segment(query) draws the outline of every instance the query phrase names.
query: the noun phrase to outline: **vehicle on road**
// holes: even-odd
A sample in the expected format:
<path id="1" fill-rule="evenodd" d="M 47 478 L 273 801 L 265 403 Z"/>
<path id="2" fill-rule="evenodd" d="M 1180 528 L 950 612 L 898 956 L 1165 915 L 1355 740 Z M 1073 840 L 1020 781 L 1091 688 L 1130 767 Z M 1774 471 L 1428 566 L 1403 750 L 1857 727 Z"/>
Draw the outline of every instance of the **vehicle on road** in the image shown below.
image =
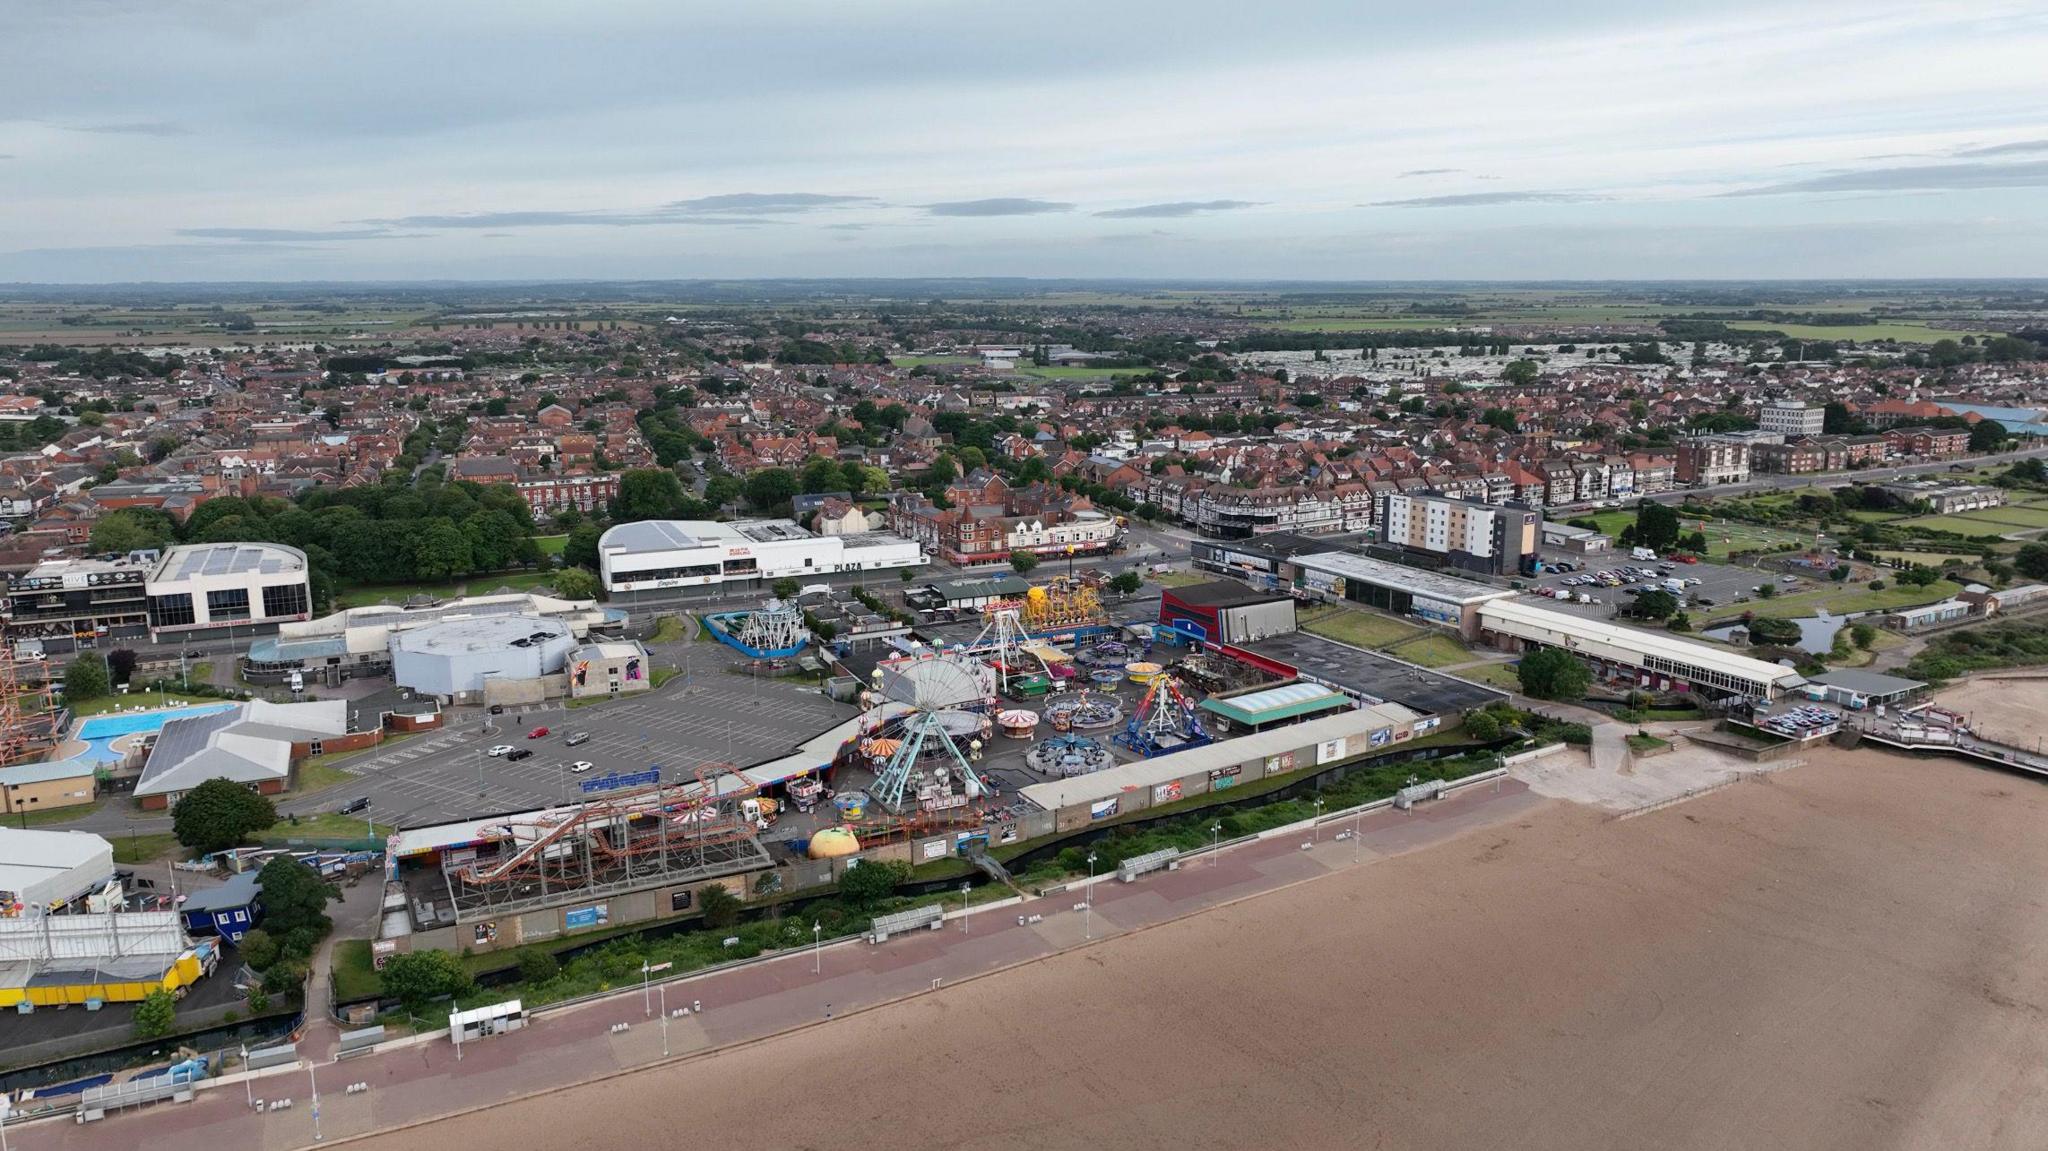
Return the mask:
<path id="1" fill-rule="evenodd" d="M 509 755 L 514 749 L 512 745 L 499 744 L 489 748 L 486 753 L 490 757 L 494 758 L 503 757 Z"/>
<path id="2" fill-rule="evenodd" d="M 528 740 L 546 738 L 550 733 L 550 729 L 545 726 L 533 728 L 527 735 Z"/>
<path id="3" fill-rule="evenodd" d="M 592 736 L 587 732 L 580 731 L 571 734 L 566 738 L 565 743 L 568 746 L 578 746 L 589 741 Z"/>
<path id="4" fill-rule="evenodd" d="M 336 813 L 340 815 L 351 815 L 370 809 L 372 802 L 369 797 L 359 797 L 349 801 L 338 808 Z"/>
<path id="5" fill-rule="evenodd" d="M 510 752 L 505 758 L 510 762 L 515 762 L 532 757 L 534 754 L 533 750 L 521 748 Z"/>
<path id="6" fill-rule="evenodd" d="M 580 774 L 588 772 L 594 768 L 594 764 L 589 761 L 577 761 L 569 767 L 569 771 L 573 774 Z"/>

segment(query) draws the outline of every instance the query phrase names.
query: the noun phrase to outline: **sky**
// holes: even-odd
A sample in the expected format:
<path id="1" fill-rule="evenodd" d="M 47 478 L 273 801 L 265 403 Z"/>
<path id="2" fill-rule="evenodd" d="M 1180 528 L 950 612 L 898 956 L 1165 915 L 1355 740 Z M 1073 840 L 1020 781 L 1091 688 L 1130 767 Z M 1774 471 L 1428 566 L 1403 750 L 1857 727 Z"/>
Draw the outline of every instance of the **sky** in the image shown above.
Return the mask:
<path id="1" fill-rule="evenodd" d="M 2016 277 L 2048 274 L 2048 9 L 2033 3 L 1474 2 L 1439 5 L 1350 0 L 1033 0 L 1000 4 L 930 0 L 491 0 L 265 0 L 0 0 L 0 282 L 994 276 L 1258 280 Z"/>

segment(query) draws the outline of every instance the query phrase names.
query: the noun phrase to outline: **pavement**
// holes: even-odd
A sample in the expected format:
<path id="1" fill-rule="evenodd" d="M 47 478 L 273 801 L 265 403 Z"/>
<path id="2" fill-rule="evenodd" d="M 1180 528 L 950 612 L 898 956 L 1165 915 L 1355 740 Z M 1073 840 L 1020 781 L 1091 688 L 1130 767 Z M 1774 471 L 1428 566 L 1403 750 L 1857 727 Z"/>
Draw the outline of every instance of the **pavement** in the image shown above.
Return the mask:
<path id="1" fill-rule="evenodd" d="M 56 1119 L 12 1131 L 12 1146 L 58 1149 L 127 1149 L 146 1141 L 152 1151 L 276 1151 L 313 1145 L 316 1129 L 325 1143 L 396 1128 L 662 1062 L 693 1059 L 726 1046 L 813 1026 L 916 995 L 945 995 L 960 983 L 1402 853 L 1519 817 L 1547 802 L 1513 779 L 1475 784 L 1413 811 L 1327 817 L 1318 829 L 1297 828 L 1190 858 L 1179 870 L 1155 873 L 1129 885 L 1098 875 L 1090 901 L 1085 881 L 1044 897 L 954 916 L 938 931 L 918 931 L 877 946 L 860 939 L 815 950 L 801 947 L 762 962 L 657 985 L 652 999 L 633 987 L 601 1000 L 543 1014 L 524 1030 L 455 1048 L 440 1038 L 394 1044 L 373 1054 L 335 1063 L 327 1030 L 315 1025 L 302 1052 L 313 1064 L 230 1081 L 200 1092 L 190 1104 L 158 1104 L 84 1125 Z M 251 1111 L 250 1098 L 294 1100 L 291 1109 Z M 702 1008 L 670 1018 L 663 1009 Z M 344 1087 L 359 1083 L 368 1088 L 350 1095 Z"/>

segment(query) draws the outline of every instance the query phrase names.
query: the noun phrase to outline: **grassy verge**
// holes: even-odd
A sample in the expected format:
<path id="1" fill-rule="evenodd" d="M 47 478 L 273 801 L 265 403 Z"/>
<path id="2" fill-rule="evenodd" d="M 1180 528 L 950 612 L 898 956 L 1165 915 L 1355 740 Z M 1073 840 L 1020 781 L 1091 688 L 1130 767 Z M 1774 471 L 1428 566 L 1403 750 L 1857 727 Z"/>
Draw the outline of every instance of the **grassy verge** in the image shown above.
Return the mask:
<path id="1" fill-rule="evenodd" d="M 692 629 L 682 615 L 668 615 L 661 617 L 647 642 L 651 644 L 659 644 L 687 642 L 693 638 Z"/>
<path id="2" fill-rule="evenodd" d="M 1432 633 L 1381 648 L 1387 654 L 1426 668 L 1437 668 L 1468 661 L 1472 654 L 1457 640 L 1447 635 Z"/>
<path id="3" fill-rule="evenodd" d="M 535 541 L 542 555 L 557 556 L 563 553 L 569 538 L 567 533 L 556 535 L 535 537 Z"/>
<path id="4" fill-rule="evenodd" d="M 224 702 L 214 698 L 171 694 L 161 697 L 154 693 L 133 693 L 105 696 L 83 701 L 71 706 L 72 715 L 81 718 L 113 713 L 118 709 L 128 713 Z"/>
<path id="5" fill-rule="evenodd" d="M 1300 624 L 1301 630 L 1355 646 L 1371 649 L 1415 639 L 1425 634 L 1424 629 L 1384 615 L 1333 605 L 1325 605 L 1302 614 Z"/>
<path id="6" fill-rule="evenodd" d="M 303 795 L 313 794 L 354 778 L 352 774 L 337 766 L 324 755 L 305 760 L 298 766 L 295 787 L 296 794 Z"/>
<path id="7" fill-rule="evenodd" d="M 179 847 L 175 835 L 169 833 L 108 837 L 115 863 L 132 865 L 152 862 L 170 854 Z"/>
<path id="8" fill-rule="evenodd" d="M 255 836 L 257 842 L 271 846 L 283 846 L 291 839 L 364 839 L 370 836 L 368 821 L 361 815 L 344 816 L 331 812 L 308 815 L 299 815 L 296 823 L 281 821 Z"/>
<path id="9" fill-rule="evenodd" d="M 1645 734 L 1631 734 L 1626 737 L 1627 746 L 1634 752 L 1649 752 L 1670 746 L 1668 741 L 1658 737 Z"/>
<path id="10" fill-rule="evenodd" d="M 381 992 L 381 982 L 373 963 L 371 941 L 367 939 L 343 939 L 335 942 L 332 952 L 333 993 L 336 1002 L 350 1002 L 375 996 Z"/>
<path id="11" fill-rule="evenodd" d="M 1220 577 L 1200 572 L 1169 571 L 1150 575 L 1148 579 L 1165 587 L 1184 587 L 1209 582 Z"/>
<path id="12" fill-rule="evenodd" d="M 336 606 L 341 608 L 369 606 L 387 602 L 397 604 L 413 596 L 422 595 L 443 599 L 463 595 L 479 595 L 492 593 L 503 587 L 518 591 L 531 591 L 551 584 L 555 573 L 544 571 L 504 573 L 473 576 L 461 581 L 427 585 L 369 585 L 350 588 L 336 596 Z"/>
<path id="13" fill-rule="evenodd" d="M 1809 615 L 1823 608 L 1835 615 L 1872 611 L 1885 611 L 1926 604 L 1949 598 L 1961 590 L 1960 584 L 1944 579 L 1924 587 L 1904 586 L 1889 582 L 1883 590 L 1873 592 L 1867 587 L 1834 585 L 1814 590 L 1754 600 L 1738 607 L 1761 617 L 1788 618 Z M 1717 607 L 1715 616 L 1722 621 L 1731 617 Z"/>
<path id="14" fill-rule="evenodd" d="M 1492 662 L 1479 667 L 1470 668 L 1448 673 L 1456 677 L 1512 691 L 1519 691 L 1521 687 L 1518 674 L 1512 666 L 1503 662 Z"/>

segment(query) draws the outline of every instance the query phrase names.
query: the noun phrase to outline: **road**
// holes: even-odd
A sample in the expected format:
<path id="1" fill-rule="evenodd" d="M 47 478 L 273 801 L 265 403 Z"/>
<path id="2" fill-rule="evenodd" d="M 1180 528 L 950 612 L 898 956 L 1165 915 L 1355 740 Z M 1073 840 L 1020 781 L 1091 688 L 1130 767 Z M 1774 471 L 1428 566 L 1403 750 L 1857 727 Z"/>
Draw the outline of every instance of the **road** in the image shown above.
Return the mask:
<path id="1" fill-rule="evenodd" d="M 651 1003 L 637 986 L 595 1002 L 543 1015 L 525 1030 L 465 1045 L 461 1057 L 443 1040 L 395 1047 L 340 1063 L 332 1061 L 333 1024 L 315 1023 L 300 1047 L 317 1065 L 215 1086 L 187 1105 L 162 1104 L 83 1126 L 60 1119 L 13 1132 L 14 1145 L 73 1150 L 132 1147 L 145 1140 L 153 1151 L 274 1151 L 311 1145 L 315 1133 L 309 1082 L 319 1083 L 321 1136 L 330 1143 L 664 1061 L 663 1045 L 679 1060 L 766 1036 L 812 1026 L 915 996 L 945 995 L 951 985 L 1407 852 L 1520 817 L 1547 803 L 1514 780 L 1479 784 L 1406 813 L 1383 809 L 1358 818 L 1329 816 L 1317 834 L 1303 829 L 1237 845 L 1128 885 L 1099 875 L 1085 912 L 1086 884 L 1012 906 L 984 908 L 937 931 L 919 931 L 878 946 L 857 940 L 814 950 L 797 942 L 780 957 L 714 974 L 668 982 Z M 246 1099 L 293 1099 L 291 1109 L 253 1114 Z M 657 1003 L 702 1006 L 661 1026 Z M 343 1089 L 353 1082 L 369 1086 L 352 1096 Z M 1336 838 L 1356 826 L 1357 838 Z"/>

